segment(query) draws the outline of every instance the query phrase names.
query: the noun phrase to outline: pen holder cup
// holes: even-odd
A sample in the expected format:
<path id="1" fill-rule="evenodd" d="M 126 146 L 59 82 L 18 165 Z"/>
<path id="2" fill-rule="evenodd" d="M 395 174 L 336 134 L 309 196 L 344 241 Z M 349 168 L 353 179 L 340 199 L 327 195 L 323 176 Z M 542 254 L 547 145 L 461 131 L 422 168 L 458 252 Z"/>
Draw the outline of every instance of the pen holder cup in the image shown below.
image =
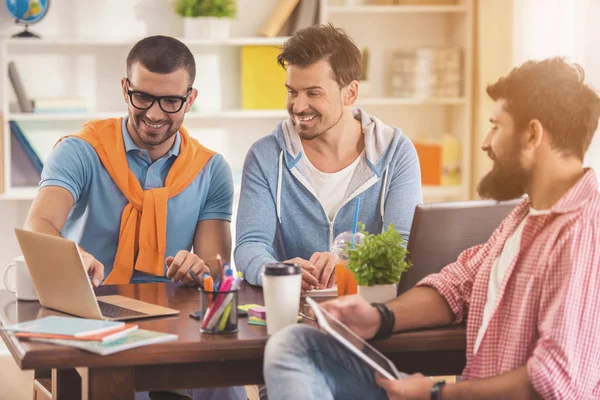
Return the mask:
<path id="1" fill-rule="evenodd" d="M 238 290 L 230 291 L 208 291 L 200 290 L 201 295 L 200 304 L 200 310 L 203 317 L 200 332 L 208 334 L 228 334 L 238 332 L 238 315 L 237 315 L 239 292 Z"/>

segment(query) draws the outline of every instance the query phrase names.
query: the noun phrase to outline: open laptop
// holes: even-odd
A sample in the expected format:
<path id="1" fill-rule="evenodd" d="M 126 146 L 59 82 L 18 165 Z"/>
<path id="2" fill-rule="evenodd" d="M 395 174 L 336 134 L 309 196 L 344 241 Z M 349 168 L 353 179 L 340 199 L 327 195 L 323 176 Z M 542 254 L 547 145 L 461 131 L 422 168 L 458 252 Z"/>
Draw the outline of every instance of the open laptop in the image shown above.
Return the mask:
<path id="1" fill-rule="evenodd" d="M 425 204 L 417 205 L 414 215 L 407 248 L 413 266 L 403 274 L 398 287 L 398 295 L 412 288 L 422 279 L 430 274 L 439 272 L 445 266 L 455 261 L 460 253 L 469 248 L 486 242 L 502 221 L 520 201 L 520 199 L 501 203 L 491 200 L 481 200 Z"/>
<path id="2" fill-rule="evenodd" d="M 118 295 L 100 296 L 97 300 L 77 246 L 73 241 L 63 238 L 19 229 L 15 229 L 17 238 L 27 265 L 41 305 L 65 313 L 86 318 L 112 320 L 126 320 L 179 314 L 178 310 L 163 307 Z"/>

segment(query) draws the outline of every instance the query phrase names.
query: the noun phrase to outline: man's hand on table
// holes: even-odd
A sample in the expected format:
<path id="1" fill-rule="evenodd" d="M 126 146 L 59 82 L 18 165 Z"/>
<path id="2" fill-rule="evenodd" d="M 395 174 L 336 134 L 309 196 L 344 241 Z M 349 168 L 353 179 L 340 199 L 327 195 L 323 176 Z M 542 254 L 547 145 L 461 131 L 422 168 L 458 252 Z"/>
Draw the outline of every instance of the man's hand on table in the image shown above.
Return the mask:
<path id="1" fill-rule="evenodd" d="M 293 263 L 297 264 L 301 267 L 302 271 L 302 282 L 301 293 L 303 294 L 312 289 L 319 286 L 319 282 L 317 278 L 317 271 L 314 265 L 310 262 L 301 258 L 297 257 L 296 258 L 284 261 L 286 263 Z"/>
<path id="2" fill-rule="evenodd" d="M 185 286 L 194 286 L 197 284 L 194 280 L 188 273 L 189 269 L 195 272 L 198 276 L 202 276 L 206 272 L 210 274 L 210 270 L 203 260 L 201 259 L 195 254 L 185 250 L 182 250 L 177 253 L 175 257 L 170 256 L 166 258 L 165 263 L 168 268 L 166 274 L 167 278 L 171 278 L 173 282 L 180 282 Z"/>
<path id="3" fill-rule="evenodd" d="M 335 269 L 335 265 L 338 257 L 331 253 L 327 252 L 315 252 L 311 257 L 309 261 L 315 268 L 317 275 L 315 276 L 319 281 L 319 289 L 331 288 L 336 282 Z"/>
<path id="4" fill-rule="evenodd" d="M 92 279 L 92 285 L 95 287 L 99 287 L 104 279 L 104 268 L 103 264 L 99 261 L 92 255 L 81 248 L 80 249 L 80 253 L 86 270 L 88 274 Z"/>

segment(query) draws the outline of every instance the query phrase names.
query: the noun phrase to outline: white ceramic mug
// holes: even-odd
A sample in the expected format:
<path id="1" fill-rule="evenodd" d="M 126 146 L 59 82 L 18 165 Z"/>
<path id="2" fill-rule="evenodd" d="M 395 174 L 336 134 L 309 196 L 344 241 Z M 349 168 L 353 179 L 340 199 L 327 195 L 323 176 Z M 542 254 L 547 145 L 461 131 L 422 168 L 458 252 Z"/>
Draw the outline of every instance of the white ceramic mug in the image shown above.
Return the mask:
<path id="1" fill-rule="evenodd" d="M 5 270 L 3 276 L 3 281 L 7 290 L 16 294 L 16 299 L 32 301 L 39 300 L 34 286 L 27 266 L 23 256 L 19 256 L 15 258 L 14 262 L 8 265 Z M 13 267 L 15 270 L 15 279 L 16 283 L 14 287 L 10 286 L 8 278 L 9 272 Z"/>

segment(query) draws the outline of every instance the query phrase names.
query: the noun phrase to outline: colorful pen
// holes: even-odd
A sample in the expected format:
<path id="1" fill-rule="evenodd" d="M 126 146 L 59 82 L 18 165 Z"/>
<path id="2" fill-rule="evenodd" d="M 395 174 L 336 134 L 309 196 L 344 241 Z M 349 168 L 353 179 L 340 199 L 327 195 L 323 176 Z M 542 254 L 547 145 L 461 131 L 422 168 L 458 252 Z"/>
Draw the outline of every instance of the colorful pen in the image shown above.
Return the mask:
<path id="1" fill-rule="evenodd" d="M 208 302 L 209 308 L 212 304 L 212 298 L 214 289 L 213 280 L 213 279 L 210 275 L 204 279 L 203 284 L 204 291 L 207 292 Z"/>

